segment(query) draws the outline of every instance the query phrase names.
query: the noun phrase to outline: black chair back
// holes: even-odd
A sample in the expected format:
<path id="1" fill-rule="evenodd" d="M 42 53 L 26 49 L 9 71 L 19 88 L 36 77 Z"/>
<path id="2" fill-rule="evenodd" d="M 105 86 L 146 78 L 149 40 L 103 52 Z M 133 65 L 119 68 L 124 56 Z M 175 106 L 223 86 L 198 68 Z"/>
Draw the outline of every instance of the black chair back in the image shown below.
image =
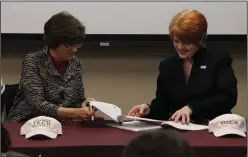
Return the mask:
<path id="1" fill-rule="evenodd" d="M 2 116 L 4 111 L 5 113 L 4 112 L 5 116 L 7 116 L 13 104 L 13 101 L 19 90 L 19 84 L 6 84 L 5 86 L 5 90 L 1 96 L 1 114 Z"/>

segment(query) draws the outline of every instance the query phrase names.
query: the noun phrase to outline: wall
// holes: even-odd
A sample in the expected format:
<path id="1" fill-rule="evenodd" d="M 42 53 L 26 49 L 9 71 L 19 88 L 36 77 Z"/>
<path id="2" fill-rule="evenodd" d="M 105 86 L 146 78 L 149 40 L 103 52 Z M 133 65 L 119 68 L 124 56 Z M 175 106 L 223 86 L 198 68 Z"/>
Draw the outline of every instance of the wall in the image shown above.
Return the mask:
<path id="1" fill-rule="evenodd" d="M 199 10 L 207 17 L 209 24 L 208 34 L 247 34 L 247 9 L 246 2 L 1 2 L 1 33 L 42 33 L 44 23 L 54 14 L 64 10 L 68 11 L 83 21 L 87 28 L 87 33 L 90 34 L 168 34 L 168 26 L 171 19 L 175 14 L 183 9 L 187 9 L 191 8 Z"/>

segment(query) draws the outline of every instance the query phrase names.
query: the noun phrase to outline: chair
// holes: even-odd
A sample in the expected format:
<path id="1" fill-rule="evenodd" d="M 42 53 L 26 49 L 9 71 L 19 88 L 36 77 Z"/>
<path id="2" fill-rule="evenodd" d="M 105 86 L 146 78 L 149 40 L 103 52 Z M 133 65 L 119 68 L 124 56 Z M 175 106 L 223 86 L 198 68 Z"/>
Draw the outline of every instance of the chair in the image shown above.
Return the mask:
<path id="1" fill-rule="evenodd" d="M 4 120 L 7 116 L 13 104 L 13 101 L 19 90 L 19 84 L 6 84 L 5 87 L 5 89 L 1 96 L 1 109 L 2 121 L 4 121 Z"/>

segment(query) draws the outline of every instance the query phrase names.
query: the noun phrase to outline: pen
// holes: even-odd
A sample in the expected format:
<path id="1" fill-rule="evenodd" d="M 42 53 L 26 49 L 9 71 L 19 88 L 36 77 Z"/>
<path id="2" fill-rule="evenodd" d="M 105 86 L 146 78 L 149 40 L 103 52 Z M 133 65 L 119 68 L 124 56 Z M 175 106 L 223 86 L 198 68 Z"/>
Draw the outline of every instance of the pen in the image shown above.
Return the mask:
<path id="1" fill-rule="evenodd" d="M 89 111 L 92 112 L 93 110 L 91 105 L 89 105 Z M 92 114 L 91 119 L 93 122 L 94 120 L 94 116 Z"/>

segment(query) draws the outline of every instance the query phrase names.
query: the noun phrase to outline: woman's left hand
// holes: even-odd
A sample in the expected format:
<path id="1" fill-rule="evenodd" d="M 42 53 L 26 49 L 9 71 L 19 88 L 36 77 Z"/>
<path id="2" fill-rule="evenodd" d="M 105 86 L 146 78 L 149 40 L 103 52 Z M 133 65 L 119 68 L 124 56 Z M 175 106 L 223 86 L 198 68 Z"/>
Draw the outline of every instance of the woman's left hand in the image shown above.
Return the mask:
<path id="1" fill-rule="evenodd" d="M 192 111 L 187 105 L 177 111 L 172 115 L 171 120 L 175 121 L 176 122 L 180 121 L 181 119 L 181 123 L 184 124 L 189 124 L 190 122 L 190 117 L 192 113 Z"/>
<path id="2" fill-rule="evenodd" d="M 82 103 L 82 107 L 88 107 L 89 108 L 88 102 L 89 103 L 91 101 L 97 101 L 93 98 L 88 98 Z M 92 108 L 92 110 L 94 114 L 94 119 L 104 119 L 104 117 L 100 115 L 97 115 L 95 114 L 97 110 L 94 108 Z"/>
<path id="3" fill-rule="evenodd" d="M 81 107 L 88 107 L 88 105 L 87 104 L 91 101 L 97 101 L 93 98 L 88 98 L 83 102 Z"/>

